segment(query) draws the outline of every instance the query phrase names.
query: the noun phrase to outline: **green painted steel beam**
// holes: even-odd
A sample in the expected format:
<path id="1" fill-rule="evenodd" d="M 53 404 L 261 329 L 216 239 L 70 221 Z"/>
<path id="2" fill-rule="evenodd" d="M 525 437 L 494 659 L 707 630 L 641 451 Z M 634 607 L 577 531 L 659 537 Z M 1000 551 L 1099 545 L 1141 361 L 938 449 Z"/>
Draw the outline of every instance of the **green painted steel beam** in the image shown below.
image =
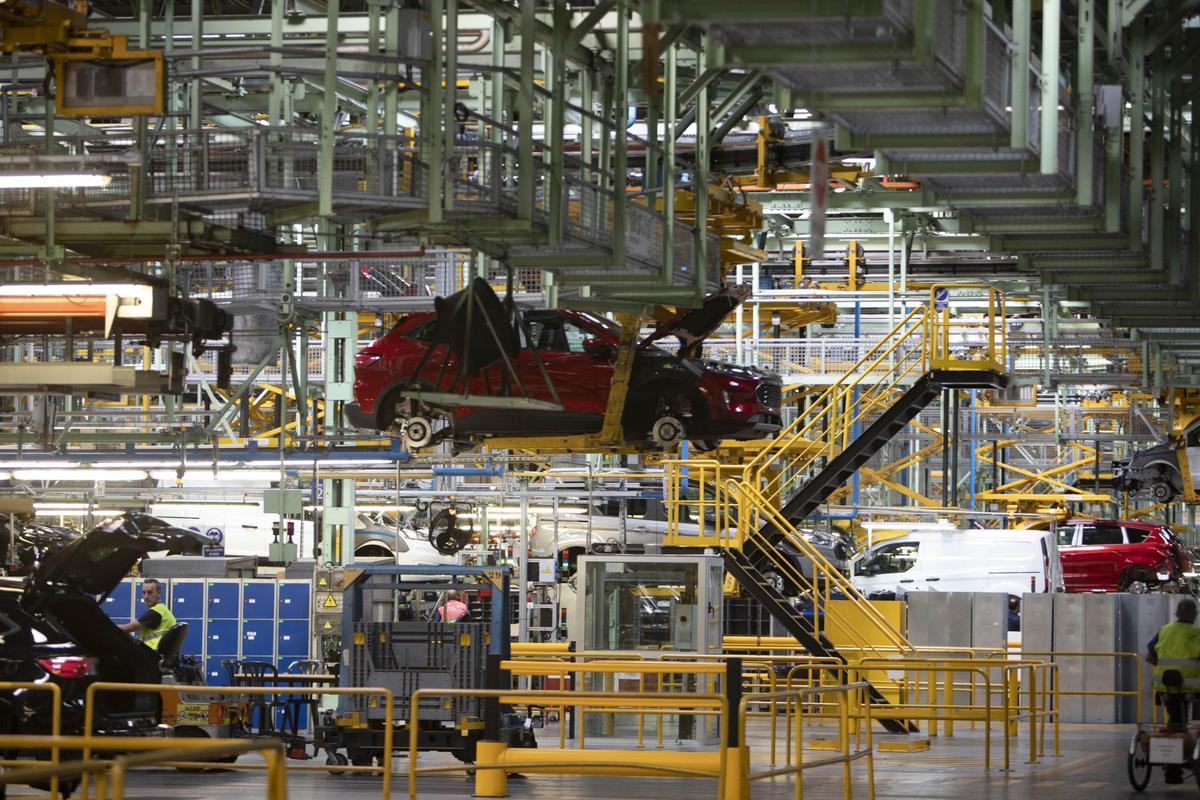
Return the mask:
<path id="1" fill-rule="evenodd" d="M 1147 270 L 1149 262 L 1143 254 L 1133 253 L 1117 253 L 1109 255 L 1090 255 L 1083 257 L 1050 253 L 1043 254 L 1039 253 L 1028 256 L 1028 262 L 1031 269 L 1049 270 L 1084 271 L 1092 269 L 1099 270 Z M 1125 273 L 1126 282 L 1130 282 L 1130 273 Z"/>
<path id="2" fill-rule="evenodd" d="M 567 43 L 568 48 L 575 48 L 580 46 L 584 38 L 611 12 L 615 5 L 615 0 L 601 0 L 588 13 L 583 19 L 574 25 L 568 36 Z"/>
<path id="3" fill-rule="evenodd" d="M 914 60 L 913 48 L 905 43 L 893 42 L 878 44 L 822 42 L 802 45 L 726 45 L 724 59 L 726 64 L 744 67 L 765 68 L 808 65 L 813 64 L 879 62 L 883 64 Z"/>
<path id="4" fill-rule="evenodd" d="M 1177 288 L 1164 285 L 1154 285 L 1155 281 L 1149 281 L 1147 286 L 1127 286 L 1120 288 L 1103 287 L 1093 289 L 1085 288 L 1074 290 L 1073 299 L 1086 300 L 1101 304 L 1106 308 L 1116 308 L 1126 303 L 1132 304 L 1139 308 L 1145 308 L 1147 303 L 1191 311 L 1190 302 L 1178 300 Z"/>
<path id="5" fill-rule="evenodd" d="M 1008 146 L 1007 135 L 1001 132 L 960 134 L 951 133 L 905 134 L 878 133 L 874 134 L 855 133 L 839 125 L 835 130 L 835 146 L 840 150 L 934 149 L 1003 148 Z"/>
<path id="6" fill-rule="evenodd" d="M 1039 162 L 1035 158 L 974 160 L 958 159 L 925 159 L 889 158 L 880 153 L 877 157 L 876 173 L 903 175 L 915 177 L 945 175 L 1017 175 L 1036 174 Z"/>
<path id="7" fill-rule="evenodd" d="M 1086 234 L 1104 231 L 1104 221 L 1097 216 L 1074 218 L 1057 218 L 1053 217 L 1000 219 L 977 218 L 968 214 L 960 216 L 960 230 L 964 232 L 1000 235 L 1039 234 L 1050 233 L 1073 234 Z M 1122 237 L 1121 241 L 1122 247 L 1126 240 Z"/>
<path id="8" fill-rule="evenodd" d="M 1119 235 L 1072 237 L 1072 238 L 1032 236 L 1027 237 L 1014 235 L 991 237 L 990 248 L 998 252 L 1013 253 L 1044 253 L 1051 254 L 1056 251 L 1109 251 L 1121 249 L 1127 241 L 1126 237 Z M 1093 261 L 1089 258 L 1080 261 Z"/>
<path id="9" fill-rule="evenodd" d="M 885 0 L 805 0 L 801 3 L 794 0 L 756 0 L 744 3 L 731 3 L 726 0 L 660 0 L 659 19 L 672 21 L 744 23 L 783 22 L 797 22 L 822 20 L 843 21 L 858 17 L 875 18 L 884 16 Z"/>
<path id="10" fill-rule="evenodd" d="M 1060 268 L 1056 270 L 1045 270 L 1042 275 L 1044 283 L 1061 286 L 1078 285 L 1088 286 L 1092 285 L 1111 284 L 1124 285 L 1133 282 L 1139 282 L 1143 276 L 1139 274 L 1131 274 L 1127 271 L 1113 272 L 1105 272 L 1089 270 L 1064 270 Z M 1145 280 L 1151 281 L 1161 277 L 1161 274 L 1145 274 Z"/>
<path id="11" fill-rule="evenodd" d="M 583 254 L 567 253 L 538 253 L 510 253 L 506 260 L 509 265 L 516 268 L 532 268 L 552 270 L 575 268 L 602 268 L 610 264 L 612 258 L 606 253 L 587 253 Z"/>
<path id="12" fill-rule="evenodd" d="M 1152 0 L 1120 0 L 1121 26 L 1128 27 L 1147 6 L 1149 6 Z"/>

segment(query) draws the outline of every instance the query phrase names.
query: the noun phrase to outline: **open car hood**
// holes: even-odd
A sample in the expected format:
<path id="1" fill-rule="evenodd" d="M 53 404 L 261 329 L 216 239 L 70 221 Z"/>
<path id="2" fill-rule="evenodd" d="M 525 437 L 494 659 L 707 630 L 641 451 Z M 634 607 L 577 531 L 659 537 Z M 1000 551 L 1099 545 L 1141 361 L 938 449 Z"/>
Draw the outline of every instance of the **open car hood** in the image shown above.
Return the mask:
<path id="1" fill-rule="evenodd" d="M 654 314 L 658 324 L 654 331 L 639 343 L 639 348 L 644 348 L 658 340 L 670 336 L 675 336 L 680 341 L 679 356 L 692 357 L 702 342 L 720 326 L 727 316 L 752 293 L 749 286 L 739 284 L 725 287 L 707 296 L 701 307 L 681 310 L 675 313 L 662 309 L 664 314 Z"/>
<path id="2" fill-rule="evenodd" d="M 134 564 L 149 553 L 163 551 L 185 554 L 200 554 L 205 545 L 212 544 L 213 540 L 194 531 L 173 526 L 158 518 L 138 513 L 129 513 L 105 521 L 80 536 L 46 558 L 32 576 L 31 590 L 51 584 L 69 585 L 85 593 L 100 594 L 110 591 L 127 575 Z"/>

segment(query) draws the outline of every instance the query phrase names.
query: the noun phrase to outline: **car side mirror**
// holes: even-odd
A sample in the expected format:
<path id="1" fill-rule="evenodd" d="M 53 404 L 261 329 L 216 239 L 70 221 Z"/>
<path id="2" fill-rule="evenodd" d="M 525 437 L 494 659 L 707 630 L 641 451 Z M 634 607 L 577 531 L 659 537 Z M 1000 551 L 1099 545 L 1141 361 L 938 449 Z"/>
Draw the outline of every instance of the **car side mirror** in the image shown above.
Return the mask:
<path id="1" fill-rule="evenodd" d="M 584 340 L 583 345 L 584 352 L 598 358 L 608 358 L 614 355 L 615 349 L 610 343 L 598 338 L 590 338 Z"/>

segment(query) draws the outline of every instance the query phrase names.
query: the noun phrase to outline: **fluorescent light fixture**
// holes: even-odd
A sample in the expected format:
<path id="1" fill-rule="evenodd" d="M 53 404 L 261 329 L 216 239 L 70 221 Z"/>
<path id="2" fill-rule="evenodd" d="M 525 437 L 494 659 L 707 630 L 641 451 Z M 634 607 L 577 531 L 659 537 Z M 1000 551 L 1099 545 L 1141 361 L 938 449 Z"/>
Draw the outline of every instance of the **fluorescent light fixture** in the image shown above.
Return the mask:
<path id="1" fill-rule="evenodd" d="M 117 509 L 105 508 L 94 508 L 90 509 L 84 504 L 41 504 L 35 503 L 35 514 L 45 516 L 58 516 L 62 517 L 71 516 L 84 516 L 111 517 L 118 516 L 123 512 Z"/>
<path id="2" fill-rule="evenodd" d="M 59 481 L 82 482 L 118 482 L 139 481 L 147 479 L 147 472 L 143 470 L 112 470 L 98 469 L 94 470 L 58 468 L 54 469 L 22 469 L 14 470 L 12 474 L 14 479 L 22 481 Z"/>
<path id="3" fill-rule="evenodd" d="M 281 480 L 280 470 L 276 469 L 272 470 L 229 469 L 219 470 L 216 474 L 210 469 L 186 469 L 183 478 L 187 480 L 226 482 L 271 482 Z M 173 469 L 166 470 L 151 470 L 149 474 L 154 479 L 160 481 L 175 481 L 178 477 L 177 471 Z"/>
<path id="4" fill-rule="evenodd" d="M 97 173 L 44 172 L 38 173 L 16 173 L 0 174 L 0 189 L 36 189 L 59 188 L 92 188 L 108 186 L 112 180 L 112 175 Z"/>
<path id="5" fill-rule="evenodd" d="M 58 469 L 65 470 L 78 468 L 82 466 L 76 461 L 50 460 L 41 461 L 35 460 L 15 460 L 11 461 L 0 461 L 0 469 L 11 470 L 19 470 L 26 469 L 30 470 L 41 469 Z"/>

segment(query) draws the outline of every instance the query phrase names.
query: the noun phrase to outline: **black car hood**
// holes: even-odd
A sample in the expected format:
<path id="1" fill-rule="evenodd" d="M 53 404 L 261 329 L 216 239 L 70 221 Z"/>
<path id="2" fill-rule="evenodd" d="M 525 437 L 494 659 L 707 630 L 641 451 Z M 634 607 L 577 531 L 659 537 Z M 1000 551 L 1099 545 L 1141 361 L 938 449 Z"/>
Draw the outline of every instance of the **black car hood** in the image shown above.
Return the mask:
<path id="1" fill-rule="evenodd" d="M 673 314 L 669 312 L 655 316 L 659 321 L 654 331 L 639 343 L 639 348 L 646 348 L 655 341 L 668 336 L 675 336 L 680 342 L 679 355 L 687 357 L 694 355 L 699 345 L 720 326 L 726 317 L 752 293 L 749 286 L 739 284 L 722 288 L 706 297 L 701 307 L 683 310 Z"/>
<path id="2" fill-rule="evenodd" d="M 151 552 L 164 551 L 186 554 L 199 554 L 205 545 L 212 544 L 213 540 L 194 531 L 176 527 L 160 519 L 140 513 L 130 513 L 123 516 L 107 520 L 67 544 L 46 558 L 33 574 L 32 586 L 69 585 L 85 593 L 102 594 L 110 591 L 125 577 L 136 562 Z"/>

